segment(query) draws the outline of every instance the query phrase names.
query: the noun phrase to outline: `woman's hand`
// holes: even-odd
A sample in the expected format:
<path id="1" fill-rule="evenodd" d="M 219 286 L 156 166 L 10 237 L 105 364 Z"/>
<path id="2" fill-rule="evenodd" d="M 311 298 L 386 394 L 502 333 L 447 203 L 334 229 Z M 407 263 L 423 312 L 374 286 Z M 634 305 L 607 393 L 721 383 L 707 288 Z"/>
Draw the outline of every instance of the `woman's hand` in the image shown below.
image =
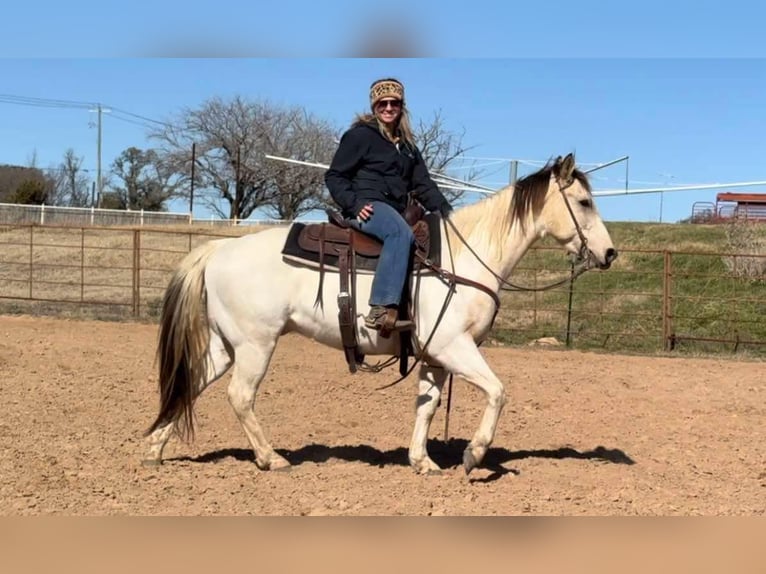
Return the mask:
<path id="1" fill-rule="evenodd" d="M 360 222 L 364 222 L 368 220 L 372 216 L 373 212 L 373 206 L 371 203 L 365 205 L 359 212 L 357 215 L 357 220 Z"/>

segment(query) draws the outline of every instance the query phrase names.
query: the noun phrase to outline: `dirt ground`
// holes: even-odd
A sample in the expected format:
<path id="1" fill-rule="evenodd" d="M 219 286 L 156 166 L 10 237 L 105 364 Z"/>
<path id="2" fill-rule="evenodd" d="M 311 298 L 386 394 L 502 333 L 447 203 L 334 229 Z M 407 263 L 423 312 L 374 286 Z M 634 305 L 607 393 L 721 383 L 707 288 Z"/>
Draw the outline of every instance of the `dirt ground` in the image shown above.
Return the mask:
<path id="1" fill-rule="evenodd" d="M 2 316 L 0 320 L 0 441 L 0 515 L 505 515 L 763 515 L 766 502 L 766 382 L 763 362 L 727 359 L 643 357 L 533 348 L 487 348 L 482 351 L 507 388 L 509 400 L 484 465 L 466 477 L 461 465 L 463 449 L 478 424 L 484 397 L 460 379 L 454 382 L 448 440 L 444 442 L 445 399 L 435 418 L 429 441 L 432 458 L 446 470 L 441 476 L 418 476 L 408 467 L 406 450 L 414 423 L 415 376 L 383 392 L 374 389 L 397 378 L 395 367 L 378 374 L 349 374 L 342 354 L 293 335 L 282 339 L 258 397 L 257 413 L 276 449 L 294 465 L 290 472 L 260 472 L 254 464 L 252 451 L 226 399 L 227 376 L 209 389 L 197 403 L 197 436 L 191 445 L 172 438 L 161 467 L 147 468 L 139 464 L 147 448 L 142 434 L 156 414 L 157 398 L 154 359 L 157 326 L 151 325 Z"/>

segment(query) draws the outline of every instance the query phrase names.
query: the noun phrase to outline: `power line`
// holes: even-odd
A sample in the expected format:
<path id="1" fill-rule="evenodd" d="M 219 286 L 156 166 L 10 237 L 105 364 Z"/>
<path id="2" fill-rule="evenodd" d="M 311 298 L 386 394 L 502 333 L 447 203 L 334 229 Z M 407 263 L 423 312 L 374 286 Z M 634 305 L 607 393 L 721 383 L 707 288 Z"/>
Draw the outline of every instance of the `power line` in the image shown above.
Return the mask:
<path id="1" fill-rule="evenodd" d="M 119 119 L 149 128 L 150 126 L 145 123 L 140 123 L 135 120 L 168 127 L 173 127 L 168 123 L 112 106 L 108 106 L 94 102 L 61 99 L 43 98 L 5 94 L 0 94 L 0 103 L 5 103 L 15 105 L 20 105 L 34 107 L 62 108 L 67 109 L 91 109 L 99 106 L 108 107 L 112 112 L 116 112 L 134 119 L 122 118 Z"/>
<path id="2" fill-rule="evenodd" d="M 0 102 L 3 103 L 39 107 L 66 108 L 72 108 L 81 109 L 90 108 L 98 104 L 92 102 L 58 99 L 40 98 L 25 96 L 19 96 L 8 94 L 0 94 Z"/>
<path id="3" fill-rule="evenodd" d="M 33 107 L 42 107 L 62 109 L 84 109 L 98 114 L 97 123 L 97 173 L 96 177 L 99 201 L 102 194 L 103 183 L 101 173 L 102 123 L 102 116 L 104 112 L 110 112 L 115 119 L 143 127 L 145 129 L 152 129 L 152 124 L 168 127 L 172 127 L 170 124 L 118 108 L 113 107 L 107 108 L 100 103 L 73 100 L 46 98 L 41 98 L 8 94 L 0 94 L 0 103 Z M 119 115 L 113 115 L 116 111 Z"/>
<path id="4" fill-rule="evenodd" d="M 112 113 L 111 118 L 127 123 L 148 129 L 152 129 L 154 127 L 144 122 L 131 119 L 127 117 L 123 117 L 118 114 Z M 114 112 L 116 110 L 113 108 L 109 108 Z"/>
<path id="5" fill-rule="evenodd" d="M 172 124 L 165 122 L 153 119 L 142 115 L 133 113 L 119 108 L 112 107 L 111 108 L 112 110 L 132 117 L 137 119 L 167 127 L 173 127 Z"/>

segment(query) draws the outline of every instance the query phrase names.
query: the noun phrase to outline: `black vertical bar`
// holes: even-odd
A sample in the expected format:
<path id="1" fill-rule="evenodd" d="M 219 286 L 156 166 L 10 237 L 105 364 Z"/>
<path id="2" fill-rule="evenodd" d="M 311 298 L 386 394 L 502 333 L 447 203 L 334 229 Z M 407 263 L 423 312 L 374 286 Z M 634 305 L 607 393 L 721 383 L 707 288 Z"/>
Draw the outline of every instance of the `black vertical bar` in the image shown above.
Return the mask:
<path id="1" fill-rule="evenodd" d="M 195 175 L 196 151 L 196 143 L 192 143 L 191 174 L 190 196 L 189 205 L 189 209 L 190 217 L 194 217 L 191 215 L 193 212 L 194 193 Z"/>

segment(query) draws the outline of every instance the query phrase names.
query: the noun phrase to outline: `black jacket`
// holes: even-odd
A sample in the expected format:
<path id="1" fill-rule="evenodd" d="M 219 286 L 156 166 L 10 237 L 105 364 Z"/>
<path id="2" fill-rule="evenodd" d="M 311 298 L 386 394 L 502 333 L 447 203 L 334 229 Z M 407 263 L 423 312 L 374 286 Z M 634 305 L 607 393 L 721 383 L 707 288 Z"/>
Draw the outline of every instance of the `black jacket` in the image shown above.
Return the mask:
<path id="1" fill-rule="evenodd" d="M 363 206 L 373 200 L 385 202 L 401 213 L 406 209 L 408 192 L 429 211 L 438 211 L 446 215 L 452 208 L 429 175 L 427 167 L 417 147 L 404 144 L 395 145 L 381 134 L 376 124 L 358 123 L 345 132 L 324 179 L 330 193 L 346 218 L 355 218 Z"/>

